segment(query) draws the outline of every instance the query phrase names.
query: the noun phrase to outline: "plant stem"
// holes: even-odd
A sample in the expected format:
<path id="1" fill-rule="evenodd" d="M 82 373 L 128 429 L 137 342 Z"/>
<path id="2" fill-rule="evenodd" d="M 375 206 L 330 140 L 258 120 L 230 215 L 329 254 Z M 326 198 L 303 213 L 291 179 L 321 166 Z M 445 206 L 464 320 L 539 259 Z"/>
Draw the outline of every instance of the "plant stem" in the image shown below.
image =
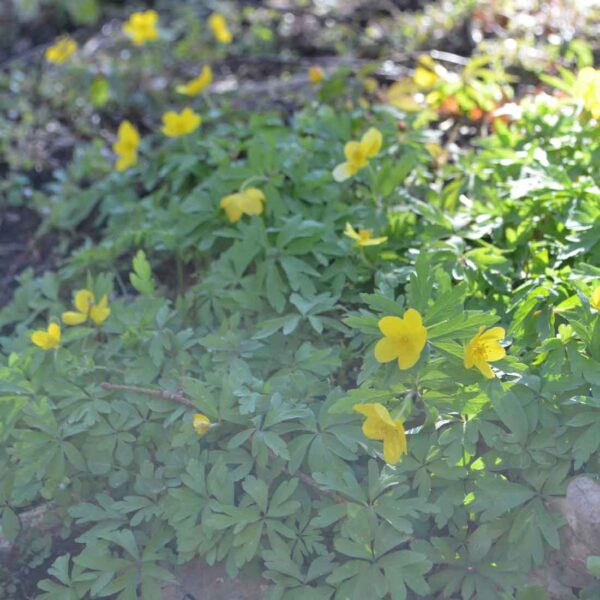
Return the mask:
<path id="1" fill-rule="evenodd" d="M 196 407 L 193 402 L 183 395 L 177 392 L 170 392 L 166 390 L 155 389 L 123 384 L 115 384 L 104 382 L 100 385 L 103 389 L 111 391 L 123 391 L 144 394 L 179 403 L 188 407 L 196 410 Z"/>

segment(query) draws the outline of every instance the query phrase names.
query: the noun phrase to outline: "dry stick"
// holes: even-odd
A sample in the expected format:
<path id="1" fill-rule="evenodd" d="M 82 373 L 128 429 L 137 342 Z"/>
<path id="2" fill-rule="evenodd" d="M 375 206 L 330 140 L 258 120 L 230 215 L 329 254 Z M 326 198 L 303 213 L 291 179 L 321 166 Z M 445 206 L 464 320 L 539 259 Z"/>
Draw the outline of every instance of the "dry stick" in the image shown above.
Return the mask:
<path id="1" fill-rule="evenodd" d="M 148 395 L 180 403 L 190 408 L 195 409 L 195 405 L 187 398 L 183 395 L 176 392 L 170 392 L 166 390 L 161 390 L 121 384 L 113 384 L 105 382 L 101 384 L 102 389 L 113 391 L 124 391 Z"/>
<path id="2" fill-rule="evenodd" d="M 196 407 L 192 401 L 182 394 L 175 392 L 170 392 L 166 390 L 147 388 L 137 386 L 122 384 L 115 384 L 104 382 L 100 386 L 107 391 L 123 391 L 143 394 L 179 403 L 196 410 Z M 307 485 L 323 495 L 330 497 L 337 503 L 346 503 L 347 501 L 344 497 L 337 493 L 321 487 L 313 478 L 306 474 L 299 471 L 291 473 L 285 464 L 282 470 L 292 477 L 296 476 Z M 275 458 L 275 455 L 270 451 L 271 457 Z"/>

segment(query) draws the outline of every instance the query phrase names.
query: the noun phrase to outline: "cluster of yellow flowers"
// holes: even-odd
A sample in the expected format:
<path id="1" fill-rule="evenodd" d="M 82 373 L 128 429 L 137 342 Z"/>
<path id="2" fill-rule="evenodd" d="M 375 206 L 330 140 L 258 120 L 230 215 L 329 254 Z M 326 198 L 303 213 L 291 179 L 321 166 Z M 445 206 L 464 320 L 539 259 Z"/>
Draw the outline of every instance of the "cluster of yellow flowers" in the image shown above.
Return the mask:
<path id="1" fill-rule="evenodd" d="M 384 337 L 378 341 L 374 349 L 375 359 L 381 363 L 386 363 L 397 359 L 399 368 L 403 370 L 411 368 L 418 362 L 427 340 L 427 328 L 423 325 L 421 315 L 416 309 L 408 308 L 403 317 L 387 316 L 379 320 L 378 326 Z M 362 429 L 365 436 L 369 439 L 383 441 L 384 459 L 389 464 L 396 464 L 407 451 L 406 437 L 402 421 L 392 419 L 387 409 L 380 403 L 355 404 L 353 409 L 367 417 Z M 489 363 L 500 360 L 506 356 L 506 352 L 500 342 L 506 335 L 504 328 L 494 327 L 486 331 L 483 326 L 464 348 L 464 366 L 468 369 L 475 367 L 488 379 L 496 376 Z M 590 299 L 591 306 L 600 313 L 600 285 L 592 291 Z"/>
<path id="2" fill-rule="evenodd" d="M 62 320 L 65 325 L 77 325 L 82 324 L 89 320 L 93 322 L 98 327 L 110 316 L 111 310 L 108 304 L 108 299 L 105 294 L 98 303 L 93 292 L 83 288 L 75 293 L 73 304 L 76 310 L 74 311 L 67 311 L 62 314 Z M 31 340 L 33 344 L 44 350 L 48 350 L 58 347 L 61 341 L 61 329 L 59 324 L 55 323 L 50 323 L 46 330 L 36 330 L 31 335 Z"/>
<path id="3" fill-rule="evenodd" d="M 117 139 L 112 147 L 117 157 L 115 167 L 117 171 L 124 171 L 137 164 L 140 133 L 130 121 L 126 120 L 120 124 L 117 134 Z M 160 38 L 158 29 L 159 15 L 153 10 L 132 13 L 122 27 L 123 32 L 137 47 Z M 190 108 L 185 108 L 179 113 L 170 110 L 164 114 L 162 132 L 168 137 L 178 137 L 190 134 L 201 125 L 201 117 Z M 181 94 L 193 97 L 199 94 L 213 82 L 213 73 L 210 65 L 204 65 L 198 76 L 185 84 L 177 86 L 176 90 Z M 52 46 L 47 49 L 45 55 L 48 61 L 57 64 L 65 62 L 77 49 L 77 43 L 71 38 L 67 36 L 61 38 Z M 230 44 L 233 38 L 224 15 L 214 12 L 208 19 L 208 24 L 216 40 L 224 44 Z"/>

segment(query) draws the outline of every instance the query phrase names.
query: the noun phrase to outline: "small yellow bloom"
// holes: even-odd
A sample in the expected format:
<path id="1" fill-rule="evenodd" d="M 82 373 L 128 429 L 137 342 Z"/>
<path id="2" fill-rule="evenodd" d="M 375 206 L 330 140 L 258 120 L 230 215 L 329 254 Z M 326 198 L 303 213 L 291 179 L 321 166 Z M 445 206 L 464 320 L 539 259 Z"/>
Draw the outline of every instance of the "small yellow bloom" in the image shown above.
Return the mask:
<path id="1" fill-rule="evenodd" d="M 365 77 L 362 82 L 364 88 L 366 92 L 370 94 L 374 94 L 379 89 L 379 84 L 376 78 L 372 77 Z"/>
<path id="2" fill-rule="evenodd" d="M 77 310 L 64 312 L 62 315 L 63 322 L 67 325 L 78 325 L 83 323 L 90 319 L 95 325 L 99 326 L 107 319 L 111 312 L 111 310 L 108 305 L 108 299 L 106 295 L 101 298 L 100 302 L 96 303 L 95 295 L 89 290 L 84 289 L 76 292 L 74 299 L 74 305 Z"/>
<path id="3" fill-rule="evenodd" d="M 600 119 L 600 69 L 595 69 L 591 67 L 584 67 L 578 74 L 573 90 L 573 96 L 582 101 L 586 110 L 590 112 L 593 118 Z"/>
<path id="4" fill-rule="evenodd" d="M 46 331 L 42 330 L 37 330 L 32 333 L 31 338 L 32 343 L 44 350 L 49 350 L 59 346 L 61 339 L 61 333 L 60 326 L 55 323 L 50 323 Z"/>
<path id="5" fill-rule="evenodd" d="M 344 181 L 356 174 L 361 169 L 368 165 L 369 159 L 377 155 L 381 148 L 382 142 L 382 134 L 377 128 L 370 128 L 363 136 L 360 141 L 349 141 L 344 147 L 344 154 L 346 158 L 346 162 L 340 164 L 334 169 L 333 174 L 334 179 L 339 182 Z"/>
<path id="6" fill-rule="evenodd" d="M 499 360 L 506 356 L 506 350 L 500 345 L 499 341 L 505 337 L 505 330 L 501 327 L 495 327 L 484 332 L 485 327 L 483 325 L 465 348 L 464 355 L 464 364 L 465 368 L 477 367 L 486 378 L 493 378 L 495 374 L 488 363 Z"/>
<path id="7" fill-rule="evenodd" d="M 200 413 L 195 413 L 193 416 L 193 427 L 198 435 L 201 436 L 205 435 L 212 425 L 210 419 L 206 416 Z"/>
<path id="8" fill-rule="evenodd" d="M 593 291 L 591 297 L 590 302 L 591 300 L 591 306 L 600 312 L 600 286 L 597 286 Z"/>
<path id="9" fill-rule="evenodd" d="M 376 345 L 374 351 L 376 360 L 381 363 L 386 363 L 398 359 L 398 365 L 401 370 L 412 368 L 419 359 L 427 339 L 427 330 L 423 325 L 420 313 L 416 310 L 411 308 L 406 311 L 403 318 L 392 316 L 388 316 L 379 320 L 378 325 L 384 336 Z"/>
<path id="10" fill-rule="evenodd" d="M 112 146 L 113 150 L 119 157 L 115 166 L 118 171 L 123 171 L 136 164 L 137 160 L 137 152 L 140 140 L 139 134 L 136 128 L 127 119 L 119 125 L 117 141 Z"/>
<path id="11" fill-rule="evenodd" d="M 402 455 L 407 453 L 407 443 L 406 436 L 402 421 L 392 419 L 387 409 L 380 403 L 355 404 L 353 409 L 367 417 L 363 425 L 362 430 L 364 434 L 368 439 L 379 440 L 383 441 L 384 460 L 389 464 L 395 464 L 399 462 Z"/>
<path id="12" fill-rule="evenodd" d="M 169 137 L 177 137 L 189 134 L 196 130 L 201 125 L 201 117 L 190 108 L 183 109 L 180 114 L 171 110 L 163 115 L 163 125 L 162 132 Z"/>
<path id="13" fill-rule="evenodd" d="M 202 92 L 205 88 L 211 84 L 213 80 L 213 75 L 211 67 L 209 65 L 205 65 L 198 76 L 187 83 L 187 84 L 176 87 L 177 92 L 190 96 L 195 96 Z"/>
<path id="14" fill-rule="evenodd" d="M 56 64 L 60 64 L 66 61 L 77 49 L 77 42 L 70 37 L 66 36 L 61 38 L 52 46 L 47 49 L 45 53 L 45 58 L 50 62 Z"/>
<path id="15" fill-rule="evenodd" d="M 131 15 L 128 21 L 123 24 L 122 31 L 130 38 L 134 45 L 138 46 L 143 45 L 148 41 L 156 40 L 159 36 L 158 32 L 156 28 L 158 21 L 158 13 L 154 9 L 141 12 L 136 12 Z"/>
<path id="16" fill-rule="evenodd" d="M 413 80 L 417 87 L 421 89 L 428 89 L 433 87 L 438 82 L 439 78 L 436 72 L 436 62 L 428 55 L 421 55 L 418 60 L 418 65 L 415 70 L 413 76 Z"/>
<path id="17" fill-rule="evenodd" d="M 356 241 L 358 246 L 372 246 L 379 245 L 387 241 L 387 236 L 379 237 L 372 237 L 372 229 L 359 229 L 358 232 L 354 229 L 350 223 L 346 223 L 344 234 L 348 237 Z"/>
<path id="18" fill-rule="evenodd" d="M 265 197 L 263 192 L 256 188 L 249 188 L 245 190 L 222 198 L 220 202 L 220 207 L 223 208 L 230 222 L 233 223 L 239 221 L 243 214 L 252 215 L 258 215 L 262 213 L 264 208 Z"/>
<path id="19" fill-rule="evenodd" d="M 228 44 L 232 42 L 232 35 L 228 27 L 225 17 L 219 13 L 212 13 L 208 19 L 208 24 L 216 40 L 221 43 Z"/>
<path id="20" fill-rule="evenodd" d="M 313 84 L 317 84 L 324 80 L 325 76 L 324 72 L 322 68 L 318 66 L 312 66 L 308 68 L 308 73 L 309 81 Z"/>

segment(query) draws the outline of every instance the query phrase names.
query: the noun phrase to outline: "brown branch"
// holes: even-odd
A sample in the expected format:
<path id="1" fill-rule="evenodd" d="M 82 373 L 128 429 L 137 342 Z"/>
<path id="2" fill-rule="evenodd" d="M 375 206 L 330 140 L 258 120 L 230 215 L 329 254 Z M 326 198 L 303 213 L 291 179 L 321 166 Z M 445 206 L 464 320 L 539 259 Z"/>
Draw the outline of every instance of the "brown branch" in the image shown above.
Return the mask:
<path id="1" fill-rule="evenodd" d="M 327 496 L 333 499 L 337 503 L 342 504 L 348 501 L 341 495 L 333 491 L 323 488 L 310 476 L 300 471 L 297 471 L 292 474 L 285 465 L 282 470 L 291 477 L 297 477 L 306 485 L 316 490 L 319 494 Z"/>
<path id="2" fill-rule="evenodd" d="M 100 385 L 103 389 L 111 391 L 123 391 L 148 395 L 182 404 L 188 407 L 196 410 L 198 408 L 185 396 L 176 392 L 170 392 L 166 390 L 155 389 L 121 384 L 114 384 L 105 382 Z"/>

